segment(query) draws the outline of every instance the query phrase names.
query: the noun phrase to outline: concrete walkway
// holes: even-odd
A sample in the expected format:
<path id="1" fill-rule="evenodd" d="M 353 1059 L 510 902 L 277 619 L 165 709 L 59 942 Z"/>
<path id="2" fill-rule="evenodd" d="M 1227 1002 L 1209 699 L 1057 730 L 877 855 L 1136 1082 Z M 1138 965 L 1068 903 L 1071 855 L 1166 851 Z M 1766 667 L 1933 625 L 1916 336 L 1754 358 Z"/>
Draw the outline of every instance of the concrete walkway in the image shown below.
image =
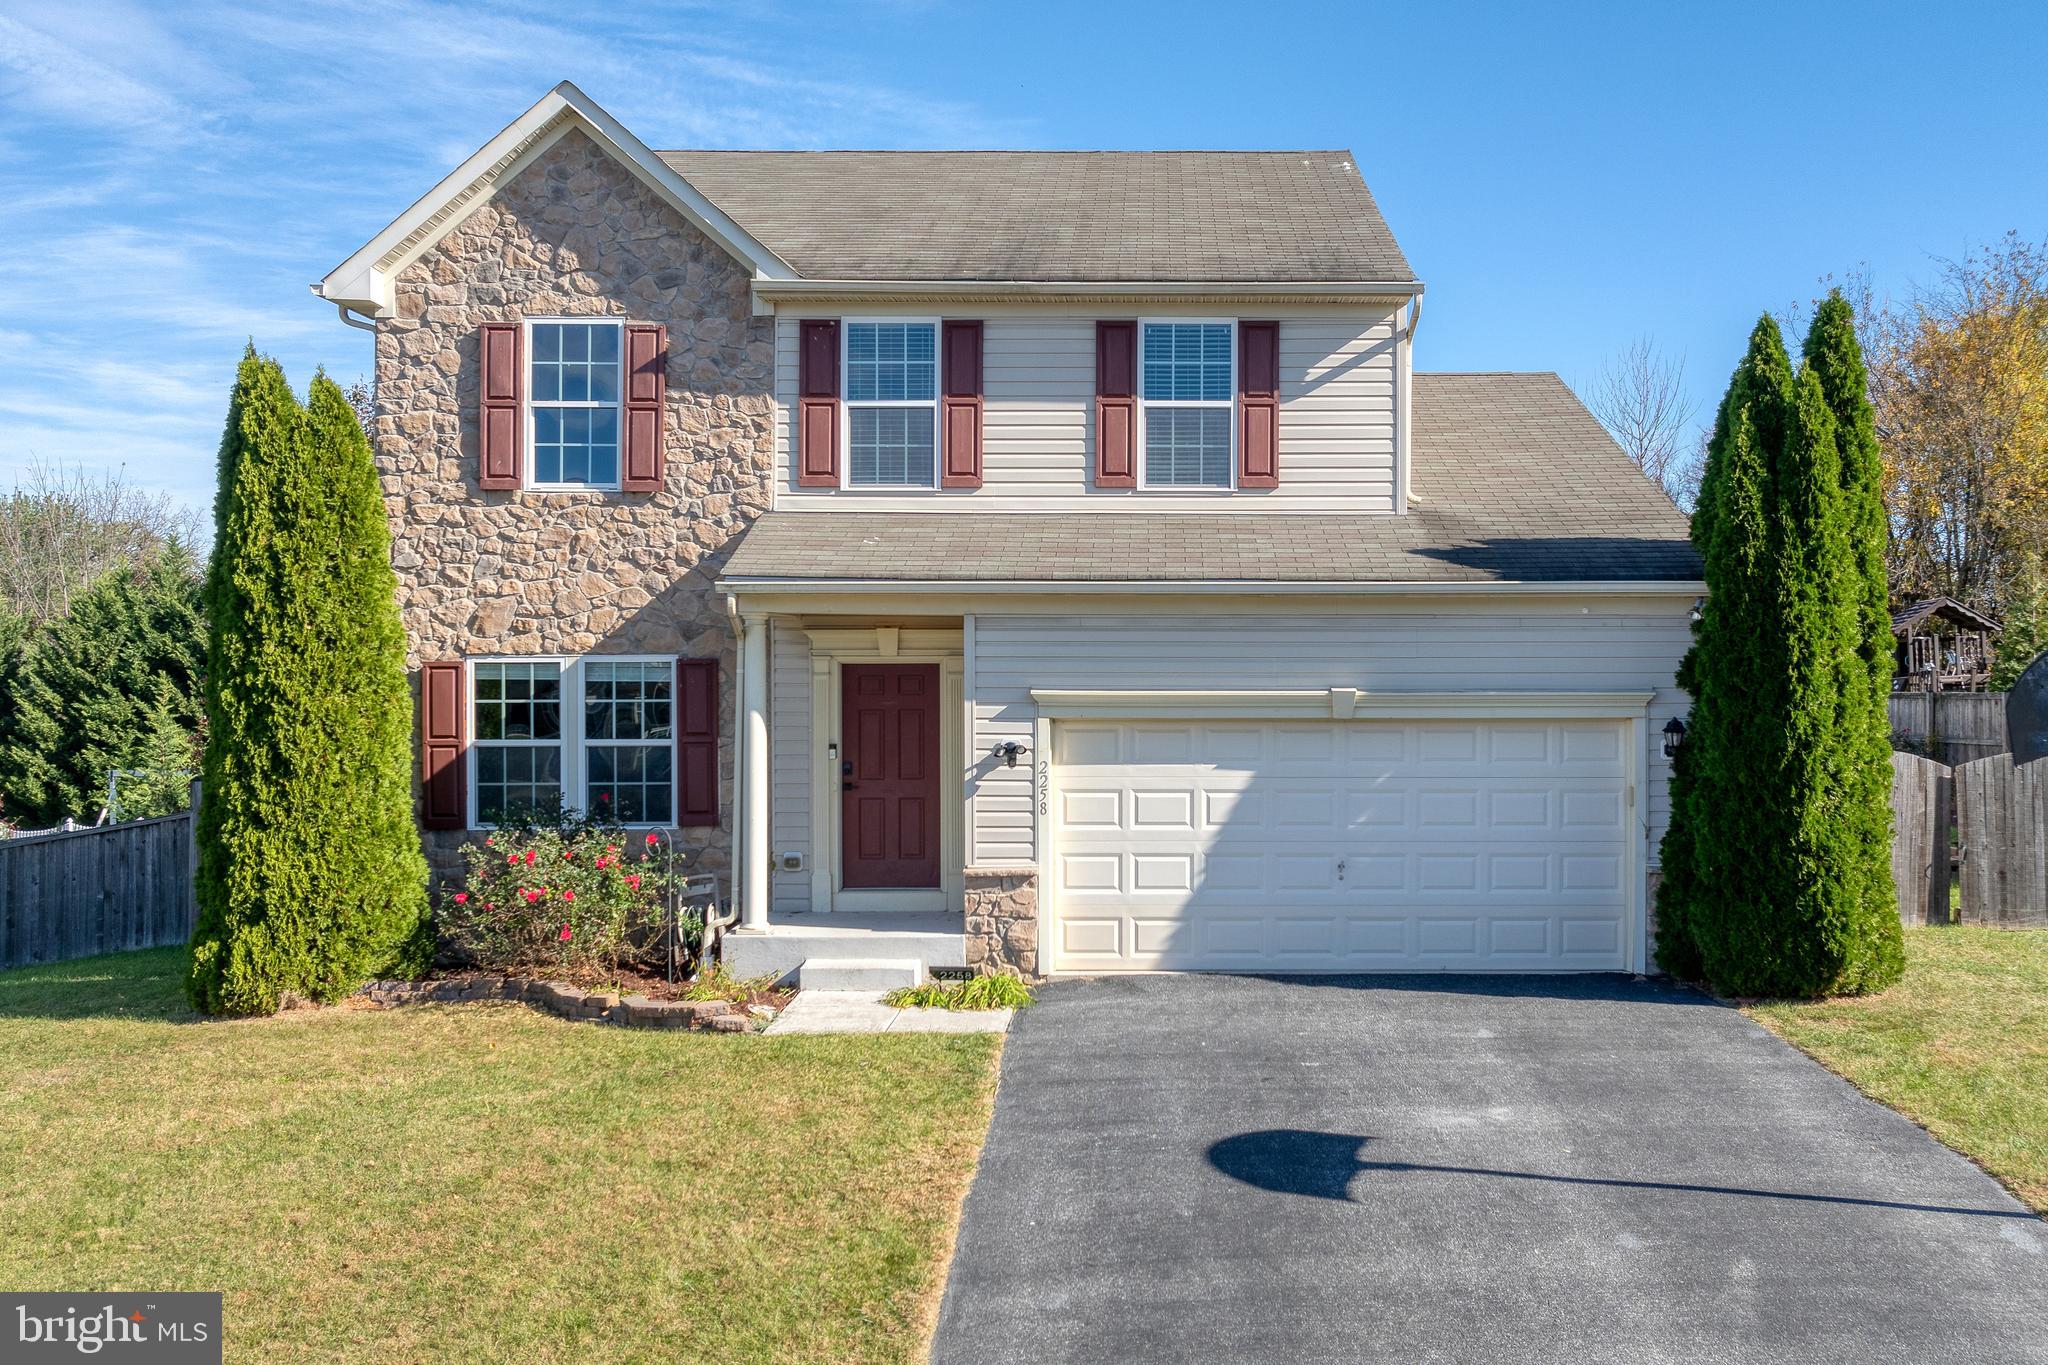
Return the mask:
<path id="1" fill-rule="evenodd" d="M 1014 1015 L 1013 1010 L 955 1011 L 932 1008 L 898 1008 L 883 1004 L 882 992 L 802 990 L 763 1033 L 769 1035 L 793 1034 L 896 1033 L 957 1033 L 1006 1032 Z"/>
<path id="2" fill-rule="evenodd" d="M 1295 978 L 1142 976 L 1050 983 L 1008 1037 L 994 1119 L 966 1207 L 931 1360 L 937 1365 L 976 1362 L 1602 1362 L 1629 1365 L 1802 1361 L 1980 1365 L 2048 1361 L 2048 1228 L 1980 1170 L 1731 1009 L 1674 986 L 1625 978 Z"/>

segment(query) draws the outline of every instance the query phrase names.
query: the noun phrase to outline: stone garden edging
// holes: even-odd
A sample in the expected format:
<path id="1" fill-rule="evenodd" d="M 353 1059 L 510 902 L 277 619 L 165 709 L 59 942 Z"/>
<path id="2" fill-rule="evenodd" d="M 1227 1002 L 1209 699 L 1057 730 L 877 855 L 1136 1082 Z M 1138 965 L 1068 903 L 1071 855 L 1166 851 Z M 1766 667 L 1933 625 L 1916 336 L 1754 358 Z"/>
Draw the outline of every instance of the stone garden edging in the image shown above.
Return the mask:
<path id="1" fill-rule="evenodd" d="M 736 1033 L 750 1030 L 749 1015 L 725 1000 L 699 1001 L 655 1000 L 646 996 L 587 991 L 559 982 L 484 974 L 473 974 L 425 981 L 379 980 L 362 987 L 356 994 L 380 1009 L 431 1003 L 459 1003 L 500 1000 L 525 1002 L 569 1020 L 607 1023 L 635 1028 L 680 1029 Z"/>

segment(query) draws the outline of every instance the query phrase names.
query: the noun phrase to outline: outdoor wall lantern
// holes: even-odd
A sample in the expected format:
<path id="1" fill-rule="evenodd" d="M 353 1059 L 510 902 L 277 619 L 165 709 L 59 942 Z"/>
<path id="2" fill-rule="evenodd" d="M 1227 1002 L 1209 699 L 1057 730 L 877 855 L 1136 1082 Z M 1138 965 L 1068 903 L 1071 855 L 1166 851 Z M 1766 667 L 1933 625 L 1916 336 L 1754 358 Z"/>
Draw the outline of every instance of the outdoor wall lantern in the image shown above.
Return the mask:
<path id="1" fill-rule="evenodd" d="M 1664 756 L 1668 759 L 1675 758 L 1683 744 L 1688 727 L 1683 720 L 1673 716 L 1662 729 Z"/>
<path id="2" fill-rule="evenodd" d="M 1689 619 L 1692 624 L 1698 625 L 1703 619 L 1704 597 L 1697 597 L 1689 612 Z"/>
<path id="3" fill-rule="evenodd" d="M 1014 769 L 1021 754 L 1029 752 L 1029 748 L 1014 741 L 1008 741 L 994 746 L 992 753 L 1003 760 L 1006 767 Z"/>

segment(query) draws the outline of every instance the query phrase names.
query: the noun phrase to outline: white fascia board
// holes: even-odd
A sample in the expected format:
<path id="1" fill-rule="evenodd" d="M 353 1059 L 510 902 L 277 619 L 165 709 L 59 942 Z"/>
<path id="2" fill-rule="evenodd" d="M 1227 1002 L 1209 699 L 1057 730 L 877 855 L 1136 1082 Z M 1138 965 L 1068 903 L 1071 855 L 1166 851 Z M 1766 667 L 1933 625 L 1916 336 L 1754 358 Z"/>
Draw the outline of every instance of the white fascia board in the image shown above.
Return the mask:
<path id="1" fill-rule="evenodd" d="M 1644 596 L 1698 597 L 1705 592 L 1704 582 L 1662 580 L 1528 581 L 1283 581 L 1261 580 L 927 580 L 724 577 L 716 585 L 723 592 L 891 595 L 937 594 L 1010 596 L 1027 595 L 1196 595 L 1219 594 L 1273 596 L 1479 595 Z"/>
<path id="2" fill-rule="evenodd" d="M 497 187 L 575 126 L 632 170 L 690 222 L 747 264 L 761 281 L 795 278 L 796 272 L 667 165 L 633 133 L 571 83 L 565 80 L 501 131 L 314 287 L 322 298 L 371 317 L 390 317 L 395 309 L 395 277 L 497 191 Z"/>
<path id="3" fill-rule="evenodd" d="M 1087 281 L 774 279 L 757 278 L 752 285 L 757 296 L 766 302 L 872 298 L 1019 299 L 1204 299 L 1403 303 L 1424 293 L 1420 281 Z"/>
<path id="4" fill-rule="evenodd" d="M 1096 690 L 1032 689 L 1030 694 L 1041 717 L 1056 719 L 1347 719 L 1373 720 L 1575 718 L 1580 719 L 1631 719 L 1643 715 L 1654 694 L 1646 692 L 1470 691 L 1390 692 L 1334 686 L 1329 688 L 1257 690 Z"/>

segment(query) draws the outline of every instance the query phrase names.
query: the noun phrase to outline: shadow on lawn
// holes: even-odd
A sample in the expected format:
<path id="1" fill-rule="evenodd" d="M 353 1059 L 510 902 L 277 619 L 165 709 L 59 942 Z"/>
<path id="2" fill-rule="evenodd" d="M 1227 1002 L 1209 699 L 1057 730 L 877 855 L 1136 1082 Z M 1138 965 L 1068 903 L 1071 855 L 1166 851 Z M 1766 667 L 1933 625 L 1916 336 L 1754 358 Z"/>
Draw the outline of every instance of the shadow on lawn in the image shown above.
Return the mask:
<path id="1" fill-rule="evenodd" d="M 1892 1209 L 1901 1211 L 2031 1220 L 2036 1216 L 2027 1211 L 1926 1204 L 1850 1196 L 1663 1181 L 1561 1175 L 1493 1168 L 1360 1159 L 1371 1138 L 1350 1134 L 1274 1128 L 1237 1135 L 1214 1142 L 1206 1152 L 1210 1164 L 1225 1175 L 1263 1190 L 1343 1202 L 1368 1203 L 1353 1186 L 1363 1175 L 1418 1174 L 1683 1193 Z"/>
<path id="2" fill-rule="evenodd" d="M 54 1021 L 99 1018 L 172 1023 L 198 1023 L 202 1017 L 191 1010 L 183 995 L 184 949 L 174 947 L 110 954 L 61 963 L 20 967 L 0 973 L 0 1020 L 31 1019 Z"/>

